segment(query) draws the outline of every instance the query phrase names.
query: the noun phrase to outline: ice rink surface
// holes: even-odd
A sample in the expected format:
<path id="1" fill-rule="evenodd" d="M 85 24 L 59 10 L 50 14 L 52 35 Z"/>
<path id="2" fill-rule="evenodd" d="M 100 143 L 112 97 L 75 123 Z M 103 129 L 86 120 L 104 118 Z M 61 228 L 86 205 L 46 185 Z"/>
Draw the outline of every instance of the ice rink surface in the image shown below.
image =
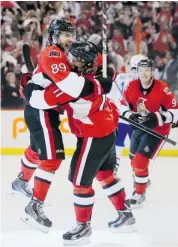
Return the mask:
<path id="1" fill-rule="evenodd" d="M 150 165 L 150 171 L 151 185 L 147 192 L 147 200 L 141 209 L 135 209 L 133 212 L 136 218 L 138 231 L 134 233 L 124 234 L 117 234 L 111 233 L 107 226 L 107 222 L 115 217 L 115 211 L 99 185 L 95 180 L 94 185 L 96 193 L 95 204 L 92 219 L 92 223 L 93 233 L 90 244 L 86 245 L 88 247 L 178 247 L 178 158 L 158 158 L 155 162 Z M 21 198 L 16 198 L 7 194 L 10 188 L 10 184 L 19 172 L 20 164 L 20 156 L 3 156 L 1 159 L 1 228 L 2 234 L 1 243 L 3 247 L 62 247 L 62 234 L 72 226 L 74 222 L 74 213 L 72 199 L 72 187 L 67 178 L 68 170 L 70 162 L 70 157 L 65 161 L 57 173 L 48 196 L 45 211 L 49 217 L 53 222 L 53 226 L 48 234 L 41 233 L 22 222 L 20 218 L 28 201 Z M 131 195 L 132 191 L 132 175 L 128 158 L 122 158 L 119 173 L 128 194 Z"/>

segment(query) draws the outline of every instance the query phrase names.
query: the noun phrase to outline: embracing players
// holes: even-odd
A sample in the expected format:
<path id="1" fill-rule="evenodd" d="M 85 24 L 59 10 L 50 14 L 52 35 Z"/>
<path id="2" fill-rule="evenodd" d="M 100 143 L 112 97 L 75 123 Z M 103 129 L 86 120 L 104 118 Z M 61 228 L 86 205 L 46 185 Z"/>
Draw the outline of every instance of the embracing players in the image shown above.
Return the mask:
<path id="1" fill-rule="evenodd" d="M 115 220 L 108 223 L 108 226 L 114 231 L 125 231 L 129 232 L 134 230 L 135 219 L 133 216 L 129 206 L 129 200 L 126 200 L 125 191 L 120 179 L 114 175 L 113 171 L 116 164 L 115 139 L 116 135 L 115 132 L 118 122 L 118 113 L 116 105 L 108 98 L 104 95 L 110 92 L 115 73 L 113 73 L 112 69 L 108 69 L 108 78 L 105 79 L 101 77 L 101 73 L 96 71 L 97 57 L 98 53 L 96 48 L 93 44 L 77 42 L 72 44 L 69 49 L 68 56 L 68 60 L 72 68 L 84 77 L 90 79 L 95 86 L 95 91 L 88 96 L 86 90 L 84 95 L 73 96 L 73 99 L 61 92 L 60 86 L 60 82 L 53 84 L 43 91 L 36 88 L 34 84 L 29 82 L 27 86 L 24 90 L 25 96 L 34 107 L 42 107 L 46 108 L 60 104 L 60 107 L 67 111 L 71 131 L 77 138 L 77 146 L 70 165 L 69 180 L 73 183 L 74 199 L 74 206 L 76 218 L 76 226 L 64 234 L 63 237 L 65 244 L 70 245 L 88 242 L 91 234 L 91 217 L 94 204 L 94 196 L 95 192 L 92 186 L 94 177 L 100 182 L 110 201 L 117 211 L 117 216 Z M 61 82 L 61 86 L 65 89 L 66 94 L 76 93 L 78 89 L 73 87 L 69 84 Z M 33 218 L 33 214 L 29 214 L 26 218 Z"/>

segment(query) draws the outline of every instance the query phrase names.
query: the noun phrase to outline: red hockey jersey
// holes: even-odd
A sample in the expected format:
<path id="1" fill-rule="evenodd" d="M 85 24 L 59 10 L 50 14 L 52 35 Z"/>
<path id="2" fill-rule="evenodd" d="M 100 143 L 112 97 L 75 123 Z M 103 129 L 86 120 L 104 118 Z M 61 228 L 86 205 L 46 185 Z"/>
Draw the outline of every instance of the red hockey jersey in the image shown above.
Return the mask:
<path id="1" fill-rule="evenodd" d="M 158 112 L 165 111 L 169 110 L 174 116 L 174 120 L 176 123 L 176 119 L 178 119 L 178 103 L 174 95 L 170 90 L 167 84 L 164 82 L 160 80 L 154 80 L 153 84 L 149 90 L 145 93 L 144 92 L 141 87 L 140 81 L 139 80 L 135 80 L 131 82 L 130 83 L 128 87 L 125 91 L 124 94 L 127 101 L 131 107 L 134 112 L 138 112 L 141 114 L 145 115 L 149 112 Z M 168 135 L 172 126 L 168 123 L 165 123 L 161 126 L 159 126 L 154 129 L 153 130 L 163 135 Z M 124 101 L 122 100 L 121 102 L 123 106 L 122 108 L 122 112 L 128 109 L 125 105 Z"/>
<path id="2" fill-rule="evenodd" d="M 45 90 L 37 90 L 33 91 L 31 98 L 29 102 L 32 107 L 40 109 L 47 109 L 56 107 L 56 103 L 61 104 L 68 102 L 71 102 L 65 105 L 64 109 L 67 111 L 71 132 L 78 137 L 103 137 L 108 135 L 114 131 L 117 127 L 118 119 L 119 114 L 115 105 L 111 100 L 107 99 L 99 93 L 93 94 L 90 96 L 82 98 L 78 98 L 83 88 L 85 80 L 83 76 L 80 76 L 73 72 L 71 72 L 68 64 L 66 55 L 60 49 L 55 46 L 50 46 L 43 51 L 40 57 L 38 65 L 32 78 L 33 82 L 47 89 Z M 100 85 L 97 86 L 98 82 L 94 78 L 93 82 L 98 91 L 100 90 Z M 101 64 L 101 55 L 96 63 Z M 51 84 L 51 79 L 55 83 Z"/>
<path id="3" fill-rule="evenodd" d="M 47 88 L 51 83 L 51 82 L 55 83 L 58 88 L 71 99 L 76 98 L 79 96 L 83 88 L 85 81 L 84 77 L 77 75 L 77 73 L 71 72 L 71 69 L 68 63 L 66 54 L 56 46 L 49 46 L 43 51 L 42 52 L 39 59 L 37 67 L 34 72 L 32 77 L 32 81 L 36 84 L 42 86 L 40 87 Z M 37 102 L 39 99 L 40 101 L 39 92 L 37 91 L 33 93 L 33 98 L 36 98 Z M 30 103 L 32 107 L 36 107 L 33 105 L 33 101 Z M 44 97 L 46 96 L 46 92 L 44 92 Z"/>
<path id="4" fill-rule="evenodd" d="M 118 109 L 114 103 L 111 99 L 107 98 L 103 95 L 104 96 L 91 97 L 87 97 L 79 99 L 75 102 L 71 102 L 63 107 L 67 112 L 68 115 L 69 125 L 73 134 L 78 137 L 91 137 L 100 138 L 108 135 L 112 133 L 117 128 L 119 115 Z"/>

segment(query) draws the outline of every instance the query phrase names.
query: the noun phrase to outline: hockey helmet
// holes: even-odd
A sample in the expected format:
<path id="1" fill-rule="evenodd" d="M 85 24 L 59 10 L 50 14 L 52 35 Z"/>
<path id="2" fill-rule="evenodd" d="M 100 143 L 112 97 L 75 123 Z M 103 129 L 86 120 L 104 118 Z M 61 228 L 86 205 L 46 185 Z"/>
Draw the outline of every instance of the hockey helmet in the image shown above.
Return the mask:
<path id="1" fill-rule="evenodd" d="M 69 48 L 68 52 L 68 56 L 70 60 L 73 58 L 74 58 L 79 61 L 82 62 L 83 65 L 82 68 L 83 73 L 89 72 L 87 71 L 92 68 L 94 63 L 95 63 L 98 55 L 97 47 L 92 43 L 90 42 L 75 42 L 74 44 L 73 42 Z"/>
<path id="2" fill-rule="evenodd" d="M 153 70 L 155 67 L 154 63 L 151 59 L 147 58 L 148 59 L 144 59 L 140 60 L 140 61 L 137 66 L 137 68 L 142 67 L 149 67 Z"/>
<path id="3" fill-rule="evenodd" d="M 59 36 L 61 32 L 75 33 L 75 30 L 73 26 L 69 21 L 62 19 L 54 19 L 50 24 L 48 30 L 49 38 L 49 42 L 53 44 L 57 45 L 58 43 Z"/>
<path id="4" fill-rule="evenodd" d="M 147 58 L 147 57 L 141 54 L 137 54 L 137 55 L 132 56 L 130 62 L 130 66 L 131 70 L 134 69 L 136 70 L 137 68 L 138 63 L 142 60 Z"/>

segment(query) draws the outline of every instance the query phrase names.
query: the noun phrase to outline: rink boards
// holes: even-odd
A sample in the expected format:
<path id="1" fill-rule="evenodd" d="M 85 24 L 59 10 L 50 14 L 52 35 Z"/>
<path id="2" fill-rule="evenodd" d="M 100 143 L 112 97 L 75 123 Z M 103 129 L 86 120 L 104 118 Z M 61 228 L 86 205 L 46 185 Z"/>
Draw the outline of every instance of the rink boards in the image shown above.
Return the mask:
<path id="1" fill-rule="evenodd" d="M 29 133 L 25 124 L 23 114 L 23 110 L 2 110 L 1 113 L 1 151 L 0 149 L 1 154 L 13 155 L 16 154 L 22 154 L 24 150 L 29 144 Z M 60 127 L 63 137 L 66 155 L 72 155 L 74 151 L 76 142 L 75 136 L 71 134 L 69 129 L 68 122 L 66 115 L 62 115 L 61 118 L 61 123 Z M 169 156 L 178 157 L 178 145 L 174 146 L 166 143 L 159 154 L 161 156 Z M 178 128 L 174 129 L 173 128 L 169 137 L 174 140 L 178 142 Z M 129 151 L 129 138 L 126 141 L 126 148 L 124 148 L 122 155 L 127 156 Z"/>

